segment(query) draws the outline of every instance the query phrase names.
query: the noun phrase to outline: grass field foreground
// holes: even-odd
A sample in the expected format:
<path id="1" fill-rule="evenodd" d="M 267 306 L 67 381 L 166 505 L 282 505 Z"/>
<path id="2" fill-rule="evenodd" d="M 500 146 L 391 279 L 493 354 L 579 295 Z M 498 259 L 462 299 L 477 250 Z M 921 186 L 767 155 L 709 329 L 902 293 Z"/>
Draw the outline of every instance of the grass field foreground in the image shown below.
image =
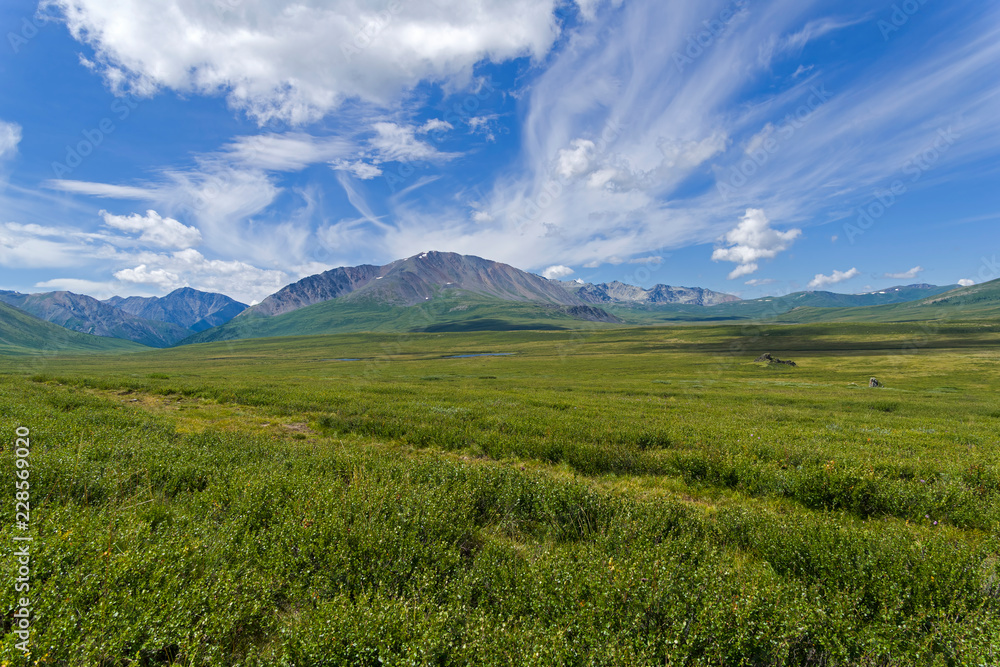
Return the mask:
<path id="1" fill-rule="evenodd" d="M 316 336 L 218 343 L 136 354 L 0 360 L 0 402 L 7 445 L 20 425 L 31 430 L 33 662 L 42 665 L 990 665 L 1000 662 L 1000 351 L 1000 327 L 973 323 L 940 325 L 719 326 L 552 332 Z M 8 613 L 4 616 L 0 661 L 22 665 Z M 14 609 L 14 566 L 0 571 L 4 610 Z M 763 351 L 798 362 L 794 368 L 752 362 Z M 0 454 L 4 480 L 15 477 L 12 447 Z M 16 528 L 4 521 L 0 539 L 10 545 Z M 881 390 L 866 387 L 871 375 L 886 383 Z"/>

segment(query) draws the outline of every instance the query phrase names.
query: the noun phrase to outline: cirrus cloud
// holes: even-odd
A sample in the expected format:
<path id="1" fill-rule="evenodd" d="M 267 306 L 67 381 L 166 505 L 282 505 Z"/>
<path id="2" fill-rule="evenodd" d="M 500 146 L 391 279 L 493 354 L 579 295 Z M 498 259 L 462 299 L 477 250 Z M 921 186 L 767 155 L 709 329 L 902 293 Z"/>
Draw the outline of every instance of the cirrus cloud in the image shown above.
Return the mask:
<path id="1" fill-rule="evenodd" d="M 22 129 L 20 125 L 13 123 L 0 120 L 0 159 L 5 158 L 14 153 L 17 149 L 22 137 Z"/>

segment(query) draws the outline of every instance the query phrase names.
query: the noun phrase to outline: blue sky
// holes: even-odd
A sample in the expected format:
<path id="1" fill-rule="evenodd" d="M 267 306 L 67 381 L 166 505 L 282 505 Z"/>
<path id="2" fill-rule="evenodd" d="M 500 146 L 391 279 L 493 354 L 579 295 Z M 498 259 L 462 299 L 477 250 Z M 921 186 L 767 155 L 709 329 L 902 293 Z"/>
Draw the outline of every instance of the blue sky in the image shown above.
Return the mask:
<path id="1" fill-rule="evenodd" d="M 182 285 L 225 293 L 245 301 L 259 300 L 287 283 L 338 265 L 380 264 L 431 249 L 476 254 L 563 279 L 700 286 L 749 297 L 808 289 L 859 292 L 904 283 L 964 284 L 999 278 L 997 223 L 1000 219 L 1000 6 L 993 2 L 748 0 L 424 0 L 309 0 L 296 3 L 249 0 L 8 0 L 0 11 L 0 288 L 31 292 L 65 289 L 97 296 L 163 294 Z"/>

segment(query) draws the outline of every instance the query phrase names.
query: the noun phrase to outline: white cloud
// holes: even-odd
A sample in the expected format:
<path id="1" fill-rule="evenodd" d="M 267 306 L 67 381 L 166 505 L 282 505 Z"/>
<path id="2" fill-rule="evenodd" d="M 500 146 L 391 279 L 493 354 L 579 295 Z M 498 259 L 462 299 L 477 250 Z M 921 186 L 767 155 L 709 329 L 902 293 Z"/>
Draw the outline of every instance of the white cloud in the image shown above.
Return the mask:
<path id="1" fill-rule="evenodd" d="M 64 278 L 58 278 L 36 283 L 34 287 L 40 291 L 67 291 L 90 296 L 100 299 L 108 298 L 114 295 L 121 284 L 114 282 L 105 282 L 82 279 Z"/>
<path id="2" fill-rule="evenodd" d="M 362 161 L 352 161 L 340 160 L 331 163 L 331 167 L 336 170 L 345 171 L 350 173 L 362 180 L 371 180 L 383 174 L 382 169 L 375 165 Z"/>
<path id="3" fill-rule="evenodd" d="M 594 20 L 575 27 L 525 94 L 520 135 L 524 168 L 499 179 L 480 207 L 495 217 L 493 226 L 475 228 L 465 208 L 449 215 L 440 205 L 396 216 L 402 230 L 388 245 L 401 257 L 425 247 L 429 235 L 443 245 L 540 269 L 555 263 L 577 266 L 599 262 L 610 255 L 633 256 L 650 248 L 669 249 L 711 241 L 729 229 L 748 206 L 765 210 L 774 220 L 854 221 L 849 209 L 870 200 L 872 191 L 885 188 L 911 158 L 933 146 L 939 129 L 953 123 L 963 139 L 948 150 L 934 171 L 947 177 L 951 167 L 989 159 L 1000 147 L 994 112 L 1000 80 L 990 74 L 1000 54 L 996 31 L 1000 10 L 926 48 L 917 59 L 898 39 L 849 78 L 824 88 L 820 67 L 795 72 L 794 51 L 869 15 L 865 8 L 840 10 L 832 20 L 813 20 L 830 11 L 814 0 L 770 0 L 750 5 L 724 34 L 679 72 L 674 60 L 714 16 L 711 7 L 692 1 L 622 3 L 620 12 L 597 12 Z M 775 86 L 749 98 L 745 81 L 764 76 Z M 766 63 L 759 60 L 760 45 L 774 36 Z M 738 264 L 737 273 L 752 272 L 753 262 Z M 927 98 L 928 80 L 942 97 Z M 643 57 L 635 58 L 635 44 L 643 45 Z M 657 26 L 656 40 L 649 39 L 650 26 Z M 746 155 L 746 147 L 758 148 L 755 156 Z M 720 197 L 720 185 L 731 189 Z"/>
<path id="4" fill-rule="evenodd" d="M 746 285 L 753 286 L 765 286 L 777 283 L 777 279 L 752 279 L 745 282 Z"/>
<path id="5" fill-rule="evenodd" d="M 587 186 L 592 189 L 598 189 L 606 186 L 617 178 L 621 174 L 615 169 L 607 168 L 605 169 L 600 169 L 590 174 L 587 180 Z"/>
<path id="6" fill-rule="evenodd" d="M 145 216 L 134 214 L 127 216 L 114 215 L 102 210 L 101 215 L 108 226 L 121 231 L 140 234 L 139 241 L 162 248 L 175 249 L 183 249 L 192 247 L 200 243 L 202 239 L 201 233 L 197 228 L 186 226 L 172 218 L 163 218 L 154 210 L 148 210 Z"/>
<path id="7" fill-rule="evenodd" d="M 164 292 L 185 286 L 190 286 L 200 290 L 224 293 L 245 303 L 255 298 L 260 299 L 276 291 L 288 282 L 288 275 L 282 271 L 261 269 L 241 261 L 209 260 L 195 249 L 186 249 L 169 254 L 144 253 L 137 256 L 143 263 L 114 272 L 114 277 L 122 283 L 152 285 Z"/>
<path id="8" fill-rule="evenodd" d="M 908 280 L 915 279 L 924 269 L 920 266 L 916 266 L 904 272 L 892 273 L 885 273 L 882 278 L 891 279 Z"/>
<path id="9" fill-rule="evenodd" d="M 664 158 L 662 167 L 673 170 L 678 169 L 687 170 L 699 166 L 709 159 L 724 151 L 728 142 L 728 138 L 725 133 L 717 131 L 699 141 L 692 140 L 664 139 L 658 142 L 658 146 Z"/>
<path id="10" fill-rule="evenodd" d="M 4 223 L 0 228 L 0 266 L 8 267 L 13 269 L 79 266 L 85 262 L 85 257 L 80 251 L 87 248 L 85 242 L 80 239 L 69 236 L 68 230 L 57 230 L 36 225 L 22 225 L 15 223 Z M 69 239 L 62 238 L 65 232 Z"/>
<path id="11" fill-rule="evenodd" d="M 56 179 L 44 182 L 47 187 L 71 193 L 106 198 L 138 200 L 154 200 L 158 194 L 157 189 L 81 181 Z"/>
<path id="12" fill-rule="evenodd" d="M 46 227 L 34 224 L 3 223 L 0 227 L 0 266 L 23 268 L 46 268 L 52 271 L 70 269 L 81 271 L 97 268 L 115 279 L 106 281 L 70 277 L 53 279 L 36 284 L 41 289 L 65 289 L 105 297 L 115 294 L 136 294 L 136 285 L 148 285 L 149 289 L 137 290 L 145 295 L 152 293 L 162 294 L 182 286 L 224 293 L 245 302 L 253 298 L 262 299 L 288 283 L 290 277 L 285 271 L 259 268 L 246 262 L 215 259 L 210 260 L 196 250 L 189 248 L 166 253 L 134 248 L 137 240 L 105 232 L 89 233 L 70 228 Z M 136 229 L 143 228 L 153 217 L 148 215 L 135 225 Z M 128 217 L 120 216 L 124 221 L 122 226 L 132 226 Z"/>
<path id="13" fill-rule="evenodd" d="M 663 262 L 663 257 L 659 256 L 648 256 L 628 260 L 628 263 L 633 264 L 652 264 L 657 265 Z"/>
<path id="14" fill-rule="evenodd" d="M 570 179 L 588 173 L 591 167 L 591 162 L 595 149 L 595 143 L 587 139 L 577 138 L 571 142 L 572 148 L 560 150 L 557 156 L 555 170 L 558 175 L 565 179 Z"/>
<path id="15" fill-rule="evenodd" d="M 182 285 L 179 277 L 177 274 L 161 269 L 149 270 L 144 263 L 134 268 L 120 270 L 114 273 L 114 277 L 122 282 L 154 285 L 165 290 L 171 290 Z"/>
<path id="16" fill-rule="evenodd" d="M 480 224 L 486 224 L 491 222 L 494 220 L 493 216 L 489 213 L 485 211 L 477 210 L 472 215 L 472 219 L 476 222 Z"/>
<path id="17" fill-rule="evenodd" d="M 856 267 L 846 271 L 834 270 L 832 274 L 828 276 L 821 274 L 816 274 L 814 278 L 808 285 L 809 288 L 820 288 L 829 285 L 840 283 L 851 279 L 861 274 Z"/>
<path id="18" fill-rule="evenodd" d="M 418 129 L 411 126 L 401 125 L 393 122 L 381 121 L 373 124 L 376 135 L 369 140 L 369 145 L 374 149 L 378 161 L 424 161 L 449 160 L 459 156 L 459 153 L 452 153 L 440 152 L 432 145 L 415 137 Z"/>
<path id="19" fill-rule="evenodd" d="M 441 119 L 430 119 L 423 124 L 418 130 L 421 133 L 428 133 L 436 131 L 451 130 L 454 126 L 450 123 Z"/>
<path id="20" fill-rule="evenodd" d="M 712 255 L 712 260 L 733 262 L 739 265 L 728 275 L 730 280 L 755 272 L 759 267 L 758 260 L 772 258 L 789 247 L 793 241 L 801 235 L 801 229 L 791 229 L 782 233 L 772 228 L 762 209 L 747 209 L 746 213 L 737 226 L 725 234 L 722 240 L 730 246 L 715 249 Z"/>
<path id="21" fill-rule="evenodd" d="M 996 32 L 998 10 L 991 7 L 975 25 L 961 26 L 925 46 L 918 59 L 897 39 L 836 85 L 814 110 L 805 109 L 829 66 L 795 73 L 795 62 L 770 69 L 758 60 L 759 46 L 772 35 L 776 46 L 796 48 L 837 25 L 808 23 L 825 10 L 814 0 L 767 0 L 756 5 L 680 74 L 672 59 L 714 14 L 704 2 L 623 2 L 620 12 L 593 12 L 593 20 L 574 25 L 538 74 L 516 92 L 522 126 L 516 130 L 521 161 L 476 201 L 386 202 L 386 207 L 364 205 L 361 221 L 342 211 L 316 217 L 349 240 L 338 246 L 338 258 L 375 261 L 411 255 L 428 247 L 468 252 L 539 270 L 553 264 L 597 266 L 611 256 L 628 257 L 713 241 L 751 205 L 782 221 L 841 219 L 935 141 L 937 129 L 953 122 L 962 139 L 945 153 L 935 173 L 948 178 L 952 168 L 989 159 L 1000 147 L 994 110 L 1000 82 L 992 73 L 1000 53 Z M 488 7 L 481 19 L 516 10 L 520 3 L 453 2 L 408 3 L 347 67 L 338 62 L 341 32 L 317 27 L 347 3 L 306 0 L 293 6 L 316 22 L 297 32 L 302 16 L 280 16 L 262 0 L 242 0 L 235 12 L 228 3 L 192 3 L 177 11 L 194 34 L 207 24 L 203 46 L 161 19 L 171 0 L 125 0 L 113 9 L 96 8 L 99 0 L 60 0 L 80 7 L 76 25 L 85 26 L 96 12 L 115 33 L 92 32 L 88 40 L 99 45 L 98 69 L 107 71 L 116 52 L 164 86 L 228 94 L 238 107 L 277 118 L 308 117 L 335 103 L 323 97 L 323 81 L 342 81 L 342 72 L 353 68 L 354 88 L 375 91 L 397 45 L 382 42 L 404 28 L 425 32 L 469 19 L 466 14 L 454 19 L 436 10 Z M 223 165 L 200 165 L 154 184 L 89 185 L 91 195 L 145 200 L 162 213 L 198 227 L 205 238 L 203 251 L 273 267 L 296 266 L 308 260 L 308 226 L 295 226 L 293 237 L 269 225 L 268 210 L 283 191 L 267 169 L 301 162 L 283 149 L 267 160 L 235 162 L 242 153 L 220 154 Z M 410 132 L 418 150 L 441 148 L 420 131 L 427 125 L 407 104 L 372 110 L 378 96 L 362 96 L 341 109 L 356 149 L 329 160 L 359 178 L 372 173 L 393 151 L 387 141 L 384 155 L 367 141 L 370 122 L 389 122 Z M 431 61 L 403 58 L 395 80 L 439 82 Z M 767 125 L 778 146 L 758 165 L 744 151 Z M 562 151 L 579 151 L 578 139 L 594 145 L 562 166 L 578 176 L 551 195 Z M 716 187 L 747 164 L 753 173 L 722 202 Z M 749 98 L 745 83 L 763 75 L 775 84 Z M 458 128 L 500 130 L 475 118 L 452 121 Z M 261 50 L 236 63 L 248 49 L 240 40 L 262 40 Z M 751 273 L 765 261 L 737 262 L 734 272 Z M 179 209 L 189 201 L 203 202 L 188 219 Z M 418 49 L 450 48 L 446 42 L 429 41 Z M 359 11 L 376 7 L 376 0 L 357 0 Z M 805 108 L 793 126 L 781 120 Z M 447 91 L 462 83 L 460 76 L 449 79 Z M 282 254 L 293 258 L 291 265 L 275 263 Z M 316 62 L 329 62 L 332 72 L 321 72 Z M 487 226 L 470 209 L 492 217 Z M 295 80 L 283 88 L 266 82 Z M 359 186 L 352 202 L 367 195 Z M 657 26 L 656 40 L 649 39 L 650 26 Z M 287 73 L 301 68 L 301 80 Z"/>
<path id="22" fill-rule="evenodd" d="M 158 181 L 138 186 L 61 180 L 46 182 L 50 187 L 77 194 L 113 199 L 145 201 L 166 215 L 195 223 L 208 248 L 216 252 L 256 262 L 286 261 L 290 254 L 297 252 L 304 243 L 301 230 L 293 231 L 294 221 L 286 221 L 273 226 L 251 225 L 248 219 L 268 208 L 282 191 L 263 169 L 235 165 L 224 153 L 198 156 L 194 168 L 162 170 Z"/>
<path id="23" fill-rule="evenodd" d="M 568 276 L 574 273 L 574 270 L 569 267 L 561 265 L 556 265 L 546 268 L 542 273 L 543 277 L 550 279 L 560 279 Z"/>
<path id="24" fill-rule="evenodd" d="M 271 134 L 239 137 L 225 147 L 224 151 L 234 162 L 246 167 L 277 171 L 298 171 L 312 164 L 331 161 L 345 156 L 356 150 L 354 143 L 341 137 L 317 137 L 302 133 Z"/>
<path id="25" fill-rule="evenodd" d="M 94 69 L 102 73 L 113 88 L 130 88 L 147 93 L 163 88 L 206 94 L 224 93 L 233 107 L 244 110 L 262 124 L 275 119 L 298 123 L 316 120 L 338 107 L 344 99 L 353 98 L 384 105 L 422 81 L 460 86 L 471 79 L 474 64 L 486 59 L 498 62 L 527 55 L 538 60 L 548 52 L 559 32 L 554 12 L 557 0 L 435 0 L 431 2 L 385 2 L 381 0 L 309 0 L 292 4 L 275 0 L 244 0 L 234 3 L 175 0 L 123 0 L 110 4 L 102 0 L 48 0 L 47 5 L 61 10 L 74 38 L 95 48 Z"/>
<path id="26" fill-rule="evenodd" d="M 483 135 L 488 142 L 495 142 L 496 138 L 499 116 L 498 114 L 484 114 L 486 115 L 475 116 L 467 118 L 466 122 L 469 127 L 471 133 L 478 133 Z"/>
<path id="27" fill-rule="evenodd" d="M 21 126 L 17 124 L 0 120 L 0 159 L 6 158 L 16 152 L 18 144 L 20 143 L 22 136 L 22 130 Z"/>
<path id="28" fill-rule="evenodd" d="M 975 285 L 975 281 L 970 279 L 960 279 L 958 282 L 959 286 L 966 287 L 970 286 Z"/>

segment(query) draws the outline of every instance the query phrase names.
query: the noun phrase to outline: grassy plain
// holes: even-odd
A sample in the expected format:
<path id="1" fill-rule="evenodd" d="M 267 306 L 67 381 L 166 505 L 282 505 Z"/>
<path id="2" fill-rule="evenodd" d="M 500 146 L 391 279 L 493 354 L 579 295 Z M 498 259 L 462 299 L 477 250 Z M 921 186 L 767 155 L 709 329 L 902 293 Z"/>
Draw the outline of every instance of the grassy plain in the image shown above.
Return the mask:
<path id="1" fill-rule="evenodd" d="M 227 342 L 113 356 L 0 359 L 0 410 L 8 446 L 17 426 L 31 428 L 34 658 L 41 665 L 992 665 L 1000 663 L 1000 325 L 952 324 L 839 324 L 400 334 L 353 334 Z M 3 611 L 13 608 L 14 560 L 6 558 L 0 576 Z M 9 614 L 4 616 L 0 661 L 19 665 Z M 752 363 L 762 351 L 797 361 L 796 368 Z M 0 456 L 3 479 L 13 479 L 14 457 L 9 445 Z M 9 546 L 15 528 L 4 520 L 0 540 Z M 509 356 L 447 358 L 476 353 L 514 353 Z M 871 375 L 887 386 L 868 389 Z"/>

